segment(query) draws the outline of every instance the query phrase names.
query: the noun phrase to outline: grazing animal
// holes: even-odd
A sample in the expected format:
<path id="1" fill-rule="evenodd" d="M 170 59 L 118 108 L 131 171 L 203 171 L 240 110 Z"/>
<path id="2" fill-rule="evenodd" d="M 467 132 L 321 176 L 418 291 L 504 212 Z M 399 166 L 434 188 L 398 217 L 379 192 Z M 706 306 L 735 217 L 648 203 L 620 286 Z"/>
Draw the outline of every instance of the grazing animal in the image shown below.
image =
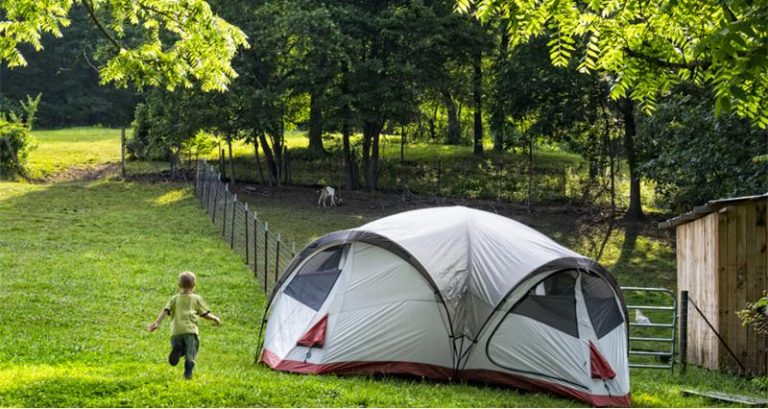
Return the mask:
<path id="1" fill-rule="evenodd" d="M 328 203 L 331 207 L 335 207 L 340 200 L 336 195 L 336 191 L 333 187 L 329 186 L 325 186 L 325 187 L 317 191 L 320 195 L 317 202 L 318 208 L 322 204 L 325 209 Z"/>
<path id="2" fill-rule="evenodd" d="M 651 322 L 649 318 L 643 314 L 641 310 L 637 309 L 635 313 L 635 322 L 641 324 L 651 324 Z"/>

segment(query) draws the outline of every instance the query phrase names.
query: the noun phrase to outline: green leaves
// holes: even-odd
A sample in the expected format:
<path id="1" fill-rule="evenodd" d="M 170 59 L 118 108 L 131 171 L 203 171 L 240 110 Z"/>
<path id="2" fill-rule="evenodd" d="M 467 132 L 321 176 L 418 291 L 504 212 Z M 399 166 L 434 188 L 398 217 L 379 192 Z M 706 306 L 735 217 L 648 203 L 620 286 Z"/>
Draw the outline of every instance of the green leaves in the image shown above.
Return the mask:
<path id="1" fill-rule="evenodd" d="M 738 1 L 714 2 L 651 0 L 614 0 L 578 2 L 573 0 L 459 0 L 457 8 L 465 13 L 473 10 L 486 21 L 500 15 L 513 16 L 513 23 L 509 25 L 510 44 L 518 45 L 538 36 L 549 36 L 550 59 L 555 66 L 564 67 L 573 57 L 582 56 L 577 70 L 584 72 L 597 71 L 617 79 L 611 94 L 614 99 L 630 95 L 648 112 L 653 111 L 657 98 L 666 95 L 675 84 L 685 80 L 708 86 L 715 91 L 717 113 L 733 112 L 751 121 L 754 126 L 764 129 L 768 127 L 768 113 L 764 107 L 768 89 L 768 6 L 765 2 Z"/>
<path id="2" fill-rule="evenodd" d="M 72 0 L 47 1 L 25 0 L 5 0 L 0 3 L 0 9 L 4 18 L 0 23 L 0 61 L 6 61 L 9 67 L 17 67 L 26 65 L 26 60 L 18 49 L 19 44 L 28 44 L 38 51 L 42 49 L 41 38 L 42 34 L 51 34 L 55 36 L 61 36 L 61 28 L 70 25 L 67 16 L 72 5 Z"/>
<path id="3" fill-rule="evenodd" d="M 550 50 L 550 57 L 552 64 L 558 67 L 566 67 L 574 51 L 576 50 L 575 45 L 575 40 L 571 37 L 558 32 L 556 32 L 553 37 L 547 44 Z"/>
<path id="4" fill-rule="evenodd" d="M 139 88 L 161 86 L 171 90 L 180 85 L 188 88 L 198 84 L 205 91 L 224 91 L 237 74 L 230 63 L 239 49 L 248 47 L 247 37 L 242 31 L 214 14 L 204 0 L 136 0 L 81 0 L 81 4 L 87 11 L 93 23 L 110 43 L 107 51 L 107 61 L 99 67 L 102 83 L 113 83 L 119 87 L 133 85 Z M 72 0 L 5 0 L 1 6 L 7 20 L 0 22 L 0 58 L 13 68 L 27 64 L 18 48 L 24 43 L 39 51 L 41 47 L 40 38 L 45 34 L 61 35 L 60 29 L 70 24 L 67 17 L 73 4 Z"/>

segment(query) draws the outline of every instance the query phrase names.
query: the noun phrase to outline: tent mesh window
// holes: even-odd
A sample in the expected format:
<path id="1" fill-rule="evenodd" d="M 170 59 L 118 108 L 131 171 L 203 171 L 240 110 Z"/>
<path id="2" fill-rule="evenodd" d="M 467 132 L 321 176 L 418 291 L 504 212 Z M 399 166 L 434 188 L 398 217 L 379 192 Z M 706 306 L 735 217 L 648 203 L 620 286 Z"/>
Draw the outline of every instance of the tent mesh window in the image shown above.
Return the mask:
<path id="1" fill-rule="evenodd" d="M 321 307 L 337 280 L 341 272 L 341 264 L 346 246 L 334 246 L 318 253 L 310 257 L 303 265 L 288 285 L 284 293 L 304 304 L 316 311 Z"/>
<path id="2" fill-rule="evenodd" d="M 623 323 L 623 318 L 617 303 L 615 295 L 610 286 L 604 279 L 592 273 L 587 273 L 582 276 L 582 291 L 592 325 L 598 339 L 604 336 Z"/>
<path id="3" fill-rule="evenodd" d="M 576 315 L 575 284 L 576 286 L 577 271 L 569 270 L 552 274 L 530 290 L 526 296 L 512 309 L 511 313 L 524 316 L 538 321 L 574 337 L 578 337 L 578 327 Z"/>

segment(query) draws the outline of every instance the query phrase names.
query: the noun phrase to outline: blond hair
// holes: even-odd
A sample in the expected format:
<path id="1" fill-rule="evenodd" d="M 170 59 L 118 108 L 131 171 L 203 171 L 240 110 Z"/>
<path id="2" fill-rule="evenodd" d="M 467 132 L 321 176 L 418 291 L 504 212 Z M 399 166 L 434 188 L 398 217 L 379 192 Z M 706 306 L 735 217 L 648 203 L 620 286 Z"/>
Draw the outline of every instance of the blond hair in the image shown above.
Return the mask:
<path id="1" fill-rule="evenodd" d="M 195 274 L 190 271 L 185 271 L 180 273 L 178 279 L 178 284 L 180 288 L 187 289 L 193 289 L 196 284 L 196 278 Z"/>

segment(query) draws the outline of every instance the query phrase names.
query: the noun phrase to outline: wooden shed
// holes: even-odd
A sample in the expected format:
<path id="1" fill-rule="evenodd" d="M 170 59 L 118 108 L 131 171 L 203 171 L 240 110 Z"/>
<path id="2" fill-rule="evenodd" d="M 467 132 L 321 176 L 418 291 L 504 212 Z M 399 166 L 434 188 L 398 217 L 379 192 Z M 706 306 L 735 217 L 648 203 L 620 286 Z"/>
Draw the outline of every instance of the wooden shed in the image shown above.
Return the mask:
<path id="1" fill-rule="evenodd" d="M 747 302 L 757 300 L 768 287 L 768 230 L 766 224 L 768 217 L 768 193 L 763 195 L 716 200 L 696 208 L 691 212 L 661 223 L 660 227 L 676 229 L 677 275 L 678 294 L 687 289 L 691 302 L 688 307 L 688 362 L 712 369 L 721 369 L 736 372 L 740 371 L 740 366 L 718 339 L 716 334 L 711 330 L 693 304 L 699 308 L 748 372 L 754 375 L 768 375 L 768 338 L 742 326 L 735 312 L 744 308 Z"/>

